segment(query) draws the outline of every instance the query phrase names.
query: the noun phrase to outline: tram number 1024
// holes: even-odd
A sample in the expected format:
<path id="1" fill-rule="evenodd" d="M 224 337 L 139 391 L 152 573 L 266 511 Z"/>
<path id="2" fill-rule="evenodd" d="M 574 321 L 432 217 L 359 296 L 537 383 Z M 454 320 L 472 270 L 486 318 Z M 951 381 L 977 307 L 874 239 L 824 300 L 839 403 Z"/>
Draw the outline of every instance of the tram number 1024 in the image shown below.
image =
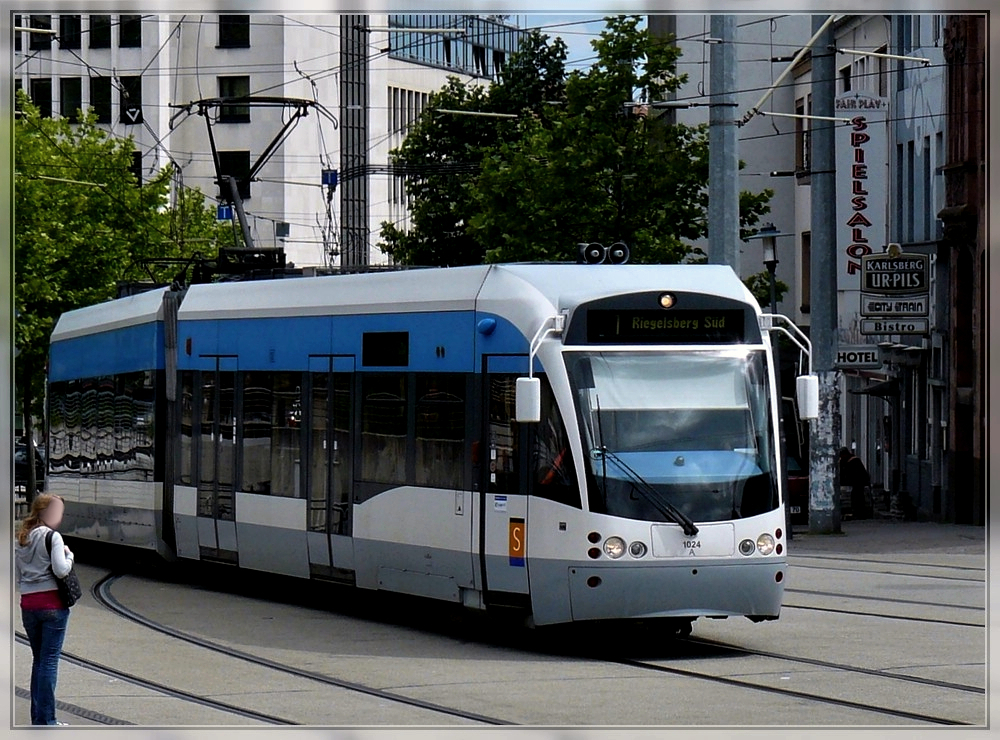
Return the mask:
<path id="1" fill-rule="evenodd" d="M 699 540 L 687 540 L 683 542 L 683 548 L 687 550 L 688 549 L 694 549 L 701 548 L 701 544 Z"/>

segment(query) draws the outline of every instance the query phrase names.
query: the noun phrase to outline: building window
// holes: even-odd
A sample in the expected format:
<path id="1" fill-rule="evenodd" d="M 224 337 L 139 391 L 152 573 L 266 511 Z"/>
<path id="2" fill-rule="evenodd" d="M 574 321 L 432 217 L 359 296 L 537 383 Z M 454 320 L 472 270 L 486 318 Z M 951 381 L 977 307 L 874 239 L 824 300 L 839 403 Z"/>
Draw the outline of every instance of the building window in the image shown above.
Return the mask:
<path id="1" fill-rule="evenodd" d="M 14 50 L 18 52 L 22 51 L 22 31 L 14 31 Z M 18 15 L 15 15 L 13 21 L 14 27 L 22 27 L 22 16 Z"/>
<path id="2" fill-rule="evenodd" d="M 59 20 L 60 25 L 59 36 L 59 45 L 61 49 L 81 49 L 82 24 L 80 15 L 60 15 Z"/>
<path id="3" fill-rule="evenodd" d="M 939 210 L 935 207 L 932 187 L 931 172 L 931 159 L 930 136 L 925 136 L 923 141 L 922 160 L 922 183 L 924 198 L 924 208 L 922 209 L 923 219 L 923 240 L 928 241 L 934 237 L 931 230 L 931 222 L 932 214 Z"/>
<path id="4" fill-rule="evenodd" d="M 839 74 L 841 82 L 841 92 L 848 92 L 852 89 L 851 82 L 851 66 L 849 65 L 839 69 Z"/>
<path id="5" fill-rule="evenodd" d="M 34 105 L 38 108 L 40 117 L 47 118 L 52 117 L 52 82 L 50 78 L 36 78 L 30 80 L 30 97 Z"/>
<path id="6" fill-rule="evenodd" d="M 482 76 L 487 76 L 486 51 L 485 47 L 476 45 L 473 45 L 473 57 L 475 72 L 475 74 Z"/>
<path id="7" fill-rule="evenodd" d="M 29 50 L 47 50 L 51 48 L 52 35 L 47 33 L 31 33 L 29 36 Z M 34 29 L 51 30 L 52 24 L 51 15 L 30 15 L 30 28 Z"/>
<path id="8" fill-rule="evenodd" d="M 801 236 L 800 283 L 801 302 L 800 311 L 805 314 L 810 313 L 811 295 L 811 232 L 803 232 Z"/>
<path id="9" fill-rule="evenodd" d="M 89 15 L 90 33 L 89 48 L 93 49 L 106 48 L 111 48 L 111 15 Z"/>
<path id="10" fill-rule="evenodd" d="M 236 179 L 238 192 L 241 199 L 249 199 L 251 195 L 249 178 L 250 162 L 250 151 L 244 150 L 242 151 L 219 151 L 219 158 L 221 175 L 234 177 Z M 220 183 L 219 197 L 227 201 L 231 196 L 228 184 Z"/>
<path id="11" fill-rule="evenodd" d="M 494 75 L 499 76 L 503 70 L 506 58 L 505 51 L 495 50 L 493 52 L 493 69 Z"/>
<path id="12" fill-rule="evenodd" d="M 250 48 L 250 15 L 219 15 L 219 40 L 218 47 L 223 48 Z"/>
<path id="13" fill-rule="evenodd" d="M 120 15 L 119 40 L 119 47 L 130 48 L 141 47 L 142 43 L 141 22 L 142 15 Z"/>
<path id="14" fill-rule="evenodd" d="M 96 123 L 111 124 L 111 77 L 92 77 L 90 80 L 90 105 L 96 115 Z"/>
<path id="15" fill-rule="evenodd" d="M 142 181 L 142 151 L 134 151 L 132 154 L 132 164 L 129 171 L 135 177 L 137 185 L 141 185 Z"/>
<path id="16" fill-rule="evenodd" d="M 888 69 L 887 71 L 888 60 L 880 57 L 877 58 L 877 94 L 881 97 L 886 97 L 888 93 Z M 887 46 L 884 45 L 875 50 L 879 53 L 883 54 L 887 53 Z"/>
<path id="17" fill-rule="evenodd" d="M 79 112 L 82 107 L 82 82 L 80 77 L 68 77 L 60 79 L 60 114 L 70 122 L 75 123 L 79 123 Z"/>
<path id="18" fill-rule="evenodd" d="M 811 149 L 810 132 L 808 126 L 808 119 L 795 118 L 795 148 L 796 154 L 795 169 L 798 177 L 807 177 L 811 169 Z M 811 114 L 811 95 L 796 101 L 795 113 L 801 116 Z M 807 179 L 801 182 L 808 182 Z"/>
<path id="19" fill-rule="evenodd" d="M 142 78 L 138 76 L 124 76 L 119 78 L 121 84 L 120 93 L 120 122 L 126 124 L 141 124 L 143 120 L 142 115 Z"/>
<path id="20" fill-rule="evenodd" d="M 915 205 L 912 198 L 915 194 L 915 159 L 914 142 L 910 141 L 906 143 L 906 191 L 905 189 L 907 203 L 905 204 L 906 214 L 906 224 L 905 239 L 909 241 L 915 241 L 916 239 L 914 211 L 916 210 Z"/>
<path id="21" fill-rule="evenodd" d="M 232 76 L 230 77 L 218 77 L 219 98 L 239 98 L 248 96 L 250 89 L 250 76 Z M 250 106 L 246 104 L 223 104 L 221 107 L 219 121 L 225 123 L 250 123 Z"/>

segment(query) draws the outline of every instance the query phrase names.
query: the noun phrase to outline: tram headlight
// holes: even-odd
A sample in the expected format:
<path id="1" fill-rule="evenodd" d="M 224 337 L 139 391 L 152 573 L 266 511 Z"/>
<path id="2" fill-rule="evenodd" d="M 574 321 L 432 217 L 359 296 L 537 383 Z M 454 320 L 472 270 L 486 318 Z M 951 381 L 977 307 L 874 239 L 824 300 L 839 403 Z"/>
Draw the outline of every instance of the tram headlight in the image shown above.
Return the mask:
<path id="1" fill-rule="evenodd" d="M 749 539 L 745 539 L 740 542 L 739 546 L 739 550 L 742 555 L 747 556 L 751 555 L 756 551 L 756 546 L 753 540 Z"/>
<path id="2" fill-rule="evenodd" d="M 767 533 L 763 533 L 757 539 L 756 544 L 757 548 L 762 555 L 768 555 L 773 551 L 775 543 L 773 536 Z"/>
<path id="3" fill-rule="evenodd" d="M 647 547 L 642 541 L 633 541 L 629 546 L 629 554 L 634 558 L 642 558 L 647 552 Z"/>
<path id="4" fill-rule="evenodd" d="M 625 553 L 626 545 L 623 539 L 614 535 L 605 540 L 603 547 L 605 553 L 612 559 L 618 559 Z"/>

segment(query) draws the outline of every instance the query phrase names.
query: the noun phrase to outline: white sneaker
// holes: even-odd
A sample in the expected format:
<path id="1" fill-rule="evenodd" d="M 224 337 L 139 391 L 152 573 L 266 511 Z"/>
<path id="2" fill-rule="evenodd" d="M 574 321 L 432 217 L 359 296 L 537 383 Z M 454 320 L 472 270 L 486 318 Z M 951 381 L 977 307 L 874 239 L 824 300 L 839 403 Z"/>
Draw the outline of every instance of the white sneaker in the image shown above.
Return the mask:
<path id="1" fill-rule="evenodd" d="M 70 726 L 69 723 L 68 723 L 57 721 L 56 724 L 56 726 Z"/>

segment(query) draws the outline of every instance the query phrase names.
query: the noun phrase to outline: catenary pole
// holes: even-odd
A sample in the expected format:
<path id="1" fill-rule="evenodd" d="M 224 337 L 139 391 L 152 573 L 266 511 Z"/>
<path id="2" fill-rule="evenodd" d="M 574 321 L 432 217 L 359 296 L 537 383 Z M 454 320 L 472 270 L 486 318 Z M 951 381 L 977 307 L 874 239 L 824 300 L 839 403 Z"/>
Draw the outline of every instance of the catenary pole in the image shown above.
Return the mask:
<path id="1" fill-rule="evenodd" d="M 836 489 L 836 453 L 840 432 L 839 387 L 834 366 L 837 341 L 836 236 L 834 138 L 834 122 L 823 120 L 811 122 L 811 241 L 812 245 L 810 330 L 813 358 L 812 364 L 819 381 L 819 416 L 810 423 L 809 486 L 809 533 L 836 533 L 840 531 L 840 509 Z M 833 117 L 836 72 L 833 31 L 825 16 L 813 16 L 813 30 L 822 31 L 812 52 L 812 90 L 813 112 L 816 116 Z"/>
<path id="2" fill-rule="evenodd" d="M 711 20 L 711 38 L 719 41 L 712 44 L 710 54 L 709 175 L 708 234 L 708 262 L 714 264 L 728 264 L 739 274 L 740 269 L 738 244 L 739 240 L 738 161 L 736 113 L 736 20 L 734 15 L 712 15 Z"/>

